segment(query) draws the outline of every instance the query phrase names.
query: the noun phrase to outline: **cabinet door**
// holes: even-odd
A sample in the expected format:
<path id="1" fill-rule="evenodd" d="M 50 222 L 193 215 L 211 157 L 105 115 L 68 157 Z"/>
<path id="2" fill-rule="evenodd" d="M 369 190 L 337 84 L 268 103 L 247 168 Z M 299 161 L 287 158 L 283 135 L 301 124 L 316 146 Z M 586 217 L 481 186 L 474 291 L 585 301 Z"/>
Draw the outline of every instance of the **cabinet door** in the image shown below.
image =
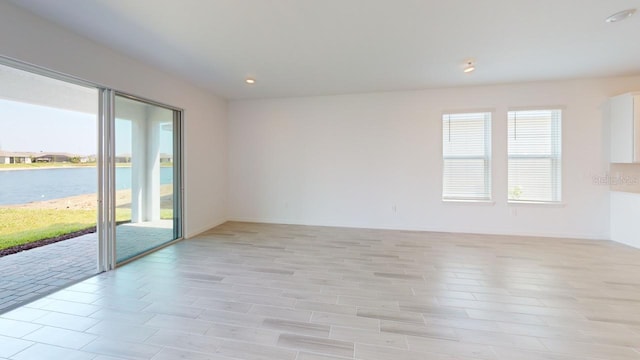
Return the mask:
<path id="1" fill-rule="evenodd" d="M 610 161 L 614 163 L 630 163 L 634 161 L 634 97 L 629 94 L 625 94 L 611 98 L 610 103 L 611 146 Z"/>

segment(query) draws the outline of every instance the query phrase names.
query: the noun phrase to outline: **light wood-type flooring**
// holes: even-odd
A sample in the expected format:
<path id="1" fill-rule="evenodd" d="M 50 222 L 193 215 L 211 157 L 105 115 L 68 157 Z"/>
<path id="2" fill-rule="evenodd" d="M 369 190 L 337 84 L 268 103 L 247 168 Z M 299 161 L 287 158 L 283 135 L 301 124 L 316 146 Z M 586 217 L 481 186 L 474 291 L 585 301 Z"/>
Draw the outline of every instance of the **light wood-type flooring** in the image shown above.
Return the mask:
<path id="1" fill-rule="evenodd" d="M 227 223 L 195 238 L 181 242 L 108 273 L 101 274 L 0 316 L 0 359 L 146 359 L 163 360 L 186 359 L 226 359 L 329 360 L 333 359 L 538 360 L 640 359 L 640 250 L 604 241 L 335 228 L 241 223 Z"/>

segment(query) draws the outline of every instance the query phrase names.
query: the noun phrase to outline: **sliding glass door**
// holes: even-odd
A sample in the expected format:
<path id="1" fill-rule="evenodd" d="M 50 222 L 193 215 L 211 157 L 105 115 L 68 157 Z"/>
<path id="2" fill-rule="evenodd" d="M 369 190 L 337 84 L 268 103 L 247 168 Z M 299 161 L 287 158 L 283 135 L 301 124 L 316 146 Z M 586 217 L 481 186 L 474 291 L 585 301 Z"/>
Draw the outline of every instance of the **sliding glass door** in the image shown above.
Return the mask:
<path id="1" fill-rule="evenodd" d="M 97 243 L 96 229 L 97 221 L 97 157 L 98 89 L 84 84 L 73 83 L 0 64 L 0 275 L 0 313 L 46 294 L 57 288 L 66 286 L 96 273 Z"/>
<path id="2" fill-rule="evenodd" d="M 38 277 L 27 278 L 29 271 L 58 284 L 112 269 L 120 264 L 182 237 L 181 162 L 182 110 L 118 92 L 108 88 L 0 57 L 0 273 L 9 274 L 6 269 L 10 267 L 13 274 L 34 283 L 40 281 Z M 9 275 L 0 281 L 0 292 L 16 285 Z M 35 247 L 50 250 L 47 256 L 33 257 Z M 50 292 L 50 284 L 43 280 L 40 288 Z M 4 306 L 0 297 L 0 311 L 14 303 Z M 18 259 L 23 270 L 16 271 Z M 51 272 L 41 271 L 50 267 Z"/>
<path id="3" fill-rule="evenodd" d="M 114 179 L 115 201 L 115 252 L 117 263 L 125 261 L 181 237 L 180 216 L 180 154 L 179 149 L 180 111 L 157 104 L 122 95 L 116 94 L 114 104 L 115 113 L 114 134 L 114 149 L 112 163 L 115 167 Z"/>

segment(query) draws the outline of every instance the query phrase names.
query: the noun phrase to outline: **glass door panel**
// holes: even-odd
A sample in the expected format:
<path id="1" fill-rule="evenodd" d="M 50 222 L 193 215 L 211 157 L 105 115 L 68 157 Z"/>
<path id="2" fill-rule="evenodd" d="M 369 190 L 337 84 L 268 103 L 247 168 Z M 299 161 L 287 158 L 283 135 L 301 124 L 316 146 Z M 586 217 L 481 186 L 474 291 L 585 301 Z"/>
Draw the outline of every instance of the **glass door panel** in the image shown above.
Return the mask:
<path id="1" fill-rule="evenodd" d="M 178 219 L 180 204 L 176 189 L 180 188 L 178 172 L 179 134 L 175 129 L 179 129 L 179 111 L 116 94 L 115 99 L 115 178 L 116 262 L 122 262 L 181 237 Z"/>
<path id="2" fill-rule="evenodd" d="M 97 89 L 0 64 L 0 275 L 0 313 L 97 273 L 97 201 L 98 115 L 99 109 Z"/>

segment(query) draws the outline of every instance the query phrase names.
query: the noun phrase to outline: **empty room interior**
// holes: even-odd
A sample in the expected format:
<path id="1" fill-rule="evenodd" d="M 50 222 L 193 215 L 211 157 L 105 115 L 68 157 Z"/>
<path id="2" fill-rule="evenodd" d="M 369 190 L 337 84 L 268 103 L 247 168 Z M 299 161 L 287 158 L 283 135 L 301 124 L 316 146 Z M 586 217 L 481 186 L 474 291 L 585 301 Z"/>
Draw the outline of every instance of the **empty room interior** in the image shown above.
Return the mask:
<path id="1" fill-rule="evenodd" d="M 0 359 L 307 360 L 357 359 L 510 360 L 640 360 L 640 0 L 438 1 L 420 0 L 161 0 L 0 0 L 0 130 L 17 132 L 0 140 L 0 167 L 50 166 L 63 155 L 10 139 L 41 133 L 65 146 L 91 139 L 90 149 L 68 161 L 95 164 L 90 173 L 94 232 L 0 257 L 0 276 L 23 280 L 27 293 L 16 294 L 0 286 Z M 25 131 L 3 127 L 2 105 L 10 101 L 79 112 L 89 119 L 87 133 L 78 126 L 60 130 L 55 117 Z M 47 288 L 11 266 L 26 253 L 41 278 L 61 269 L 62 258 L 80 249 L 80 237 L 86 240 L 78 257 L 64 262 L 64 268 L 88 264 L 89 270 Z M 2 188 L 10 177 L 28 173 L 0 169 L 0 233 L 15 222 L 7 217 L 19 201 L 16 193 Z M 55 267 L 41 254 L 58 245 Z M 13 125 L 24 118 L 12 116 Z"/>

